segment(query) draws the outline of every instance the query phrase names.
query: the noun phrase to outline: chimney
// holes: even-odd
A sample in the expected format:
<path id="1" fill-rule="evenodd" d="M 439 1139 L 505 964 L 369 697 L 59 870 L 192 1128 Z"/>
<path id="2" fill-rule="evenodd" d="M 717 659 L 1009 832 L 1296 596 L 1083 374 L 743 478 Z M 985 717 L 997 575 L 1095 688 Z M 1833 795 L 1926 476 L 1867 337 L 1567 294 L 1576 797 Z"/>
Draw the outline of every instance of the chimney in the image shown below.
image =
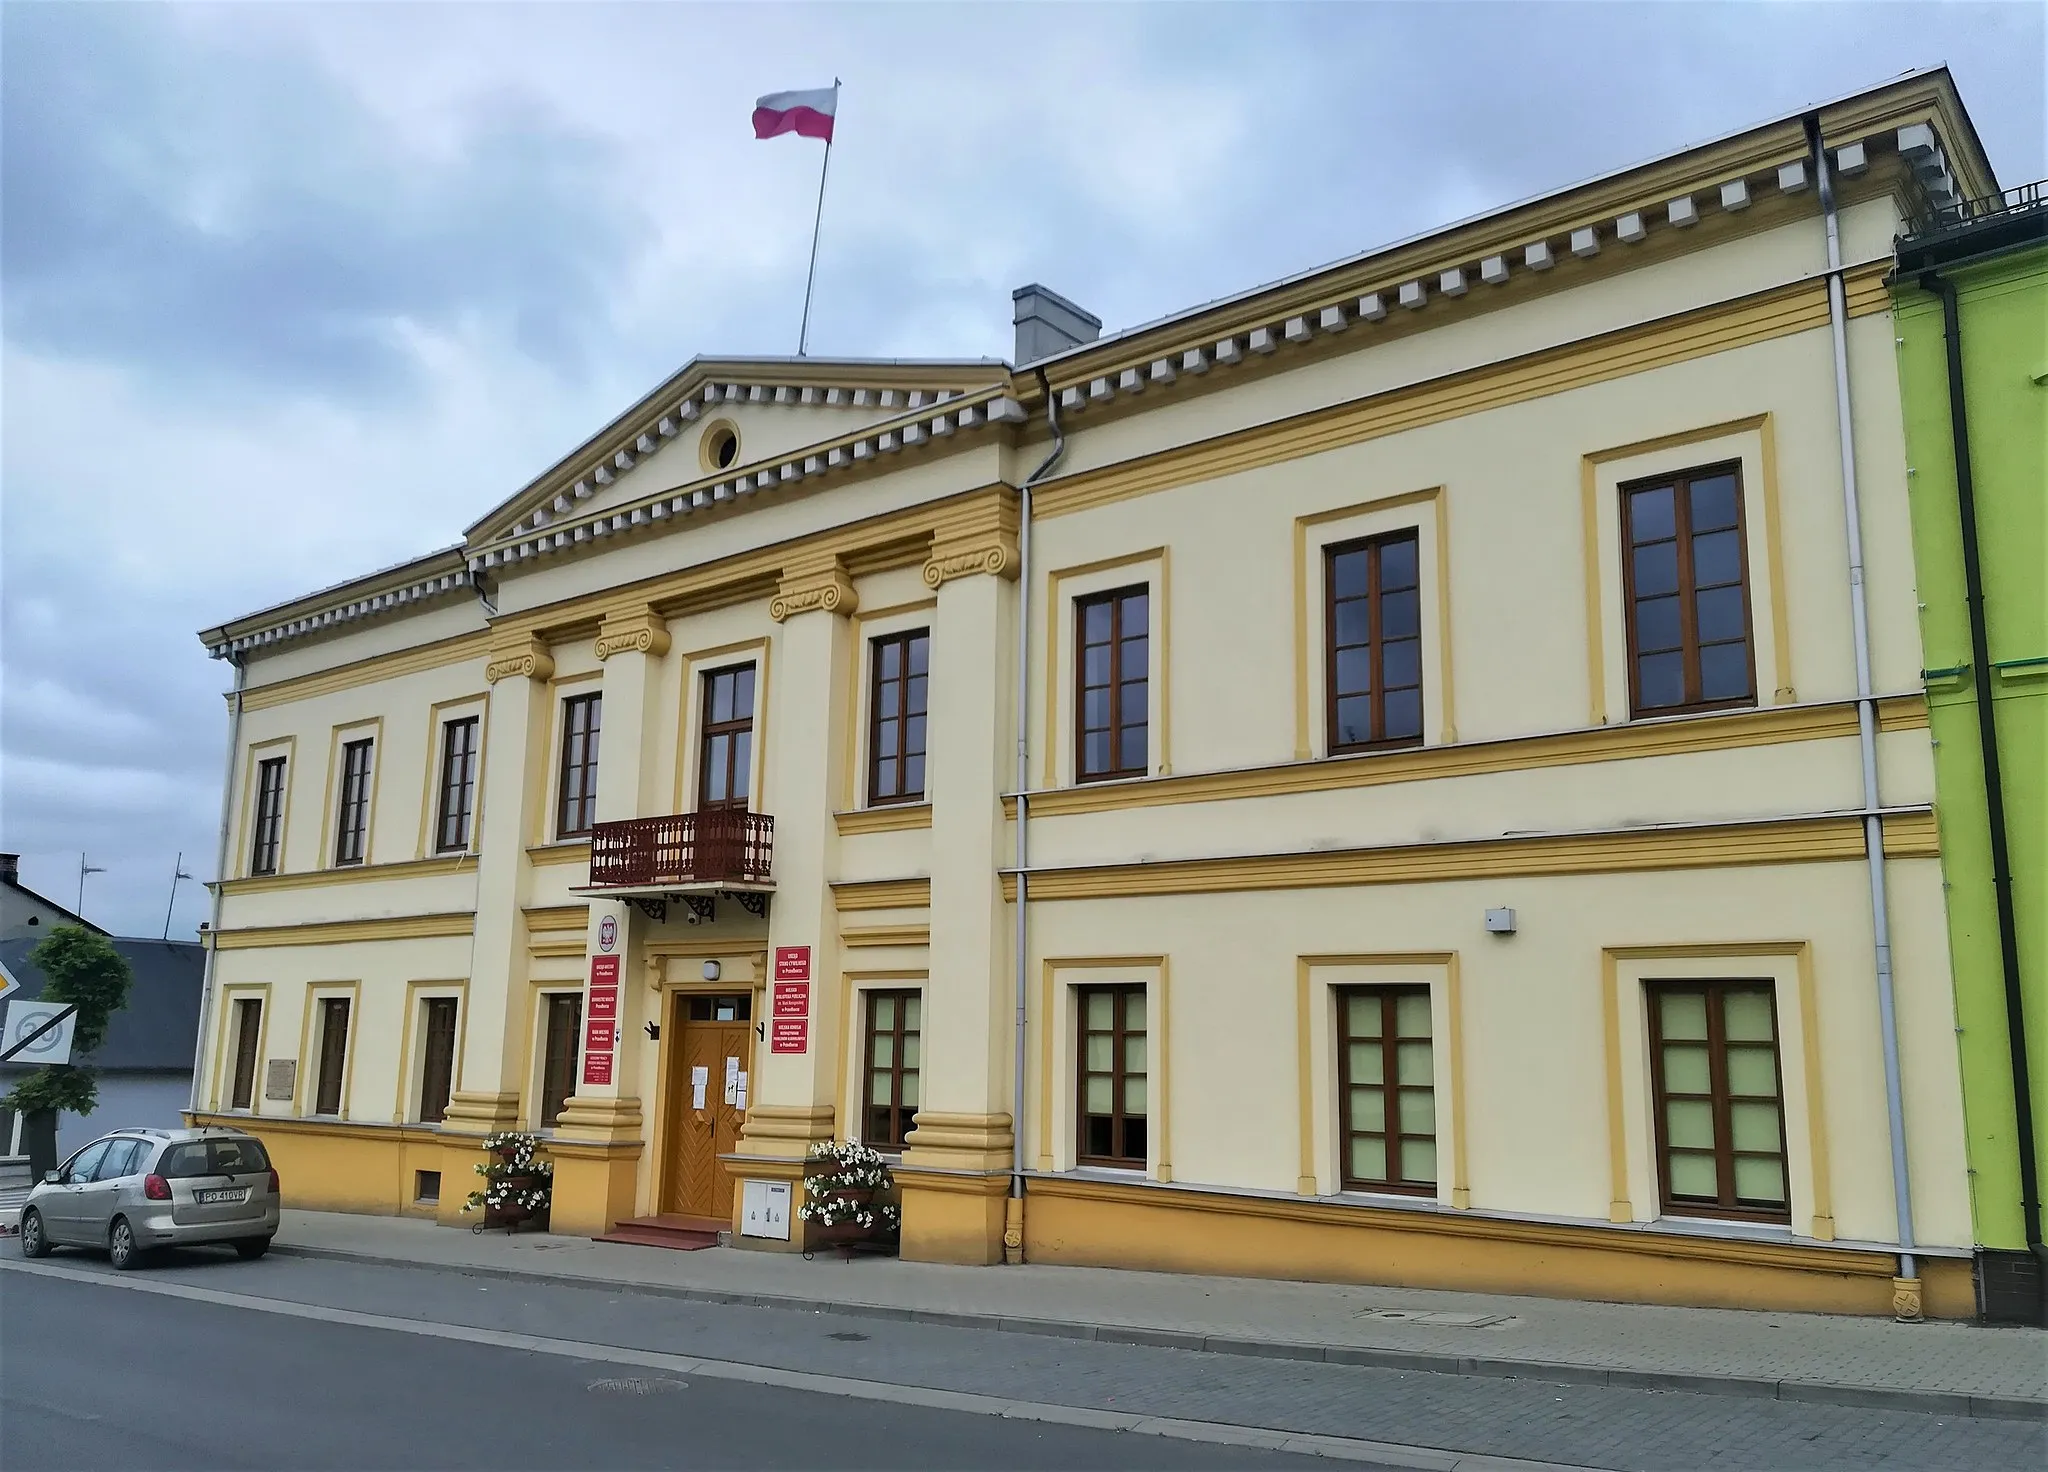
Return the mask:
<path id="1" fill-rule="evenodd" d="M 0 883 L 19 885 L 19 855 L 15 853 L 0 853 Z"/>
<path id="2" fill-rule="evenodd" d="M 1014 364 L 1019 367 L 1098 339 L 1102 325 L 1101 320 L 1040 284 L 1031 284 L 1013 291 L 1015 338 Z"/>

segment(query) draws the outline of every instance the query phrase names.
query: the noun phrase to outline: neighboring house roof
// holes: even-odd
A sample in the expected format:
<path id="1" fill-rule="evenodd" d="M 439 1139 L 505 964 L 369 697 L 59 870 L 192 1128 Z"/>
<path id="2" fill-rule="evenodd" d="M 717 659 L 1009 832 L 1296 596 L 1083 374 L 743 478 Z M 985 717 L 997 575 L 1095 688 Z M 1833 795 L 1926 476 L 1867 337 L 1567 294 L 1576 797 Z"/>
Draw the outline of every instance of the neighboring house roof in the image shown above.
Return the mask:
<path id="1" fill-rule="evenodd" d="M 113 937 L 112 944 L 131 967 L 132 982 L 126 1006 L 110 1018 L 106 1039 L 94 1053 L 77 1059 L 103 1071 L 142 1072 L 189 1072 L 193 1065 L 204 976 L 204 948 L 195 942 Z M 32 1000 L 41 996 L 48 979 L 27 960 L 38 939 L 20 939 L 0 943 L 0 962 L 21 984 L 8 1000 Z"/>
<path id="2" fill-rule="evenodd" d="M 64 907 L 20 883 L 18 867 L 19 855 L 12 853 L 0 854 L 0 884 L 61 916 L 64 923 L 75 924 L 99 934 L 108 934 L 105 930 Z"/>

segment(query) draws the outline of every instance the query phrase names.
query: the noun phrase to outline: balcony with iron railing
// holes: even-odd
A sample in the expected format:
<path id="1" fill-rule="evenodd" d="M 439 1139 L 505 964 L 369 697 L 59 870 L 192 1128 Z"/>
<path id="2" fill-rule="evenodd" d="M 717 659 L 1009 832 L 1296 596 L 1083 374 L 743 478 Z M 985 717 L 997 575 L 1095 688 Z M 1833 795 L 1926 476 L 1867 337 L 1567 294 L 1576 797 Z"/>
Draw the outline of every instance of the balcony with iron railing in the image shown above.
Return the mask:
<path id="1" fill-rule="evenodd" d="M 2024 184 L 1982 197 L 1934 199 L 1917 187 L 1912 191 L 1905 230 L 1896 243 L 1899 268 L 1904 275 L 2048 238 L 2048 180 Z"/>
<path id="2" fill-rule="evenodd" d="M 766 894 L 772 893 L 773 817 L 736 808 L 719 808 L 681 814 L 598 823 L 592 831 L 589 882 L 573 892 L 589 897 L 633 900 L 652 915 L 662 913 L 669 898 L 689 901 L 693 917 L 703 918 L 704 906 L 720 894 L 736 899 L 749 913 L 764 914 Z"/>

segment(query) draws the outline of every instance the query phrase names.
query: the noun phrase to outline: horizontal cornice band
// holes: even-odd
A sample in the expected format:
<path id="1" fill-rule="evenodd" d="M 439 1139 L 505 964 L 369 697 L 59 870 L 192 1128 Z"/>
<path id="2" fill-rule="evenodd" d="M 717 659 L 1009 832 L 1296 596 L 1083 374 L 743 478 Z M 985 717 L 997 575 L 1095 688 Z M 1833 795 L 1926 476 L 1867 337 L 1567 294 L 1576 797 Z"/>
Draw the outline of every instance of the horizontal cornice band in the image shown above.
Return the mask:
<path id="1" fill-rule="evenodd" d="M 894 909 L 927 908 L 931 902 L 931 880 L 927 877 L 872 881 L 839 881 L 831 884 L 835 906 L 840 913 Z"/>
<path id="2" fill-rule="evenodd" d="M 476 871 L 478 856 L 465 853 L 416 860 L 249 877 L 219 882 L 208 886 L 228 898 L 247 895 L 339 885 L 426 879 Z"/>
<path id="3" fill-rule="evenodd" d="M 294 925 L 226 929 L 212 934 L 210 943 L 218 950 L 254 949 L 410 939 L 468 937 L 475 931 L 474 911 L 454 912 Z"/>

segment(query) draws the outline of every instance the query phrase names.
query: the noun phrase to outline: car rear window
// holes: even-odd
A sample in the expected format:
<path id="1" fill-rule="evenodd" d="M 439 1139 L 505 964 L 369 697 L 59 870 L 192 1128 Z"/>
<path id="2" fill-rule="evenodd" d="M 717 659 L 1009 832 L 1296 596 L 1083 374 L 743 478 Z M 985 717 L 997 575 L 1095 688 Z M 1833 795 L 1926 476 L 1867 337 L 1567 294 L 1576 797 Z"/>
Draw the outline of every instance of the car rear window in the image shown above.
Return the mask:
<path id="1" fill-rule="evenodd" d="M 270 1170 L 270 1163 L 260 1142 L 253 1139 L 214 1139 L 176 1143 L 166 1150 L 157 1168 L 157 1174 L 173 1179 L 227 1174 L 238 1175 Z"/>

